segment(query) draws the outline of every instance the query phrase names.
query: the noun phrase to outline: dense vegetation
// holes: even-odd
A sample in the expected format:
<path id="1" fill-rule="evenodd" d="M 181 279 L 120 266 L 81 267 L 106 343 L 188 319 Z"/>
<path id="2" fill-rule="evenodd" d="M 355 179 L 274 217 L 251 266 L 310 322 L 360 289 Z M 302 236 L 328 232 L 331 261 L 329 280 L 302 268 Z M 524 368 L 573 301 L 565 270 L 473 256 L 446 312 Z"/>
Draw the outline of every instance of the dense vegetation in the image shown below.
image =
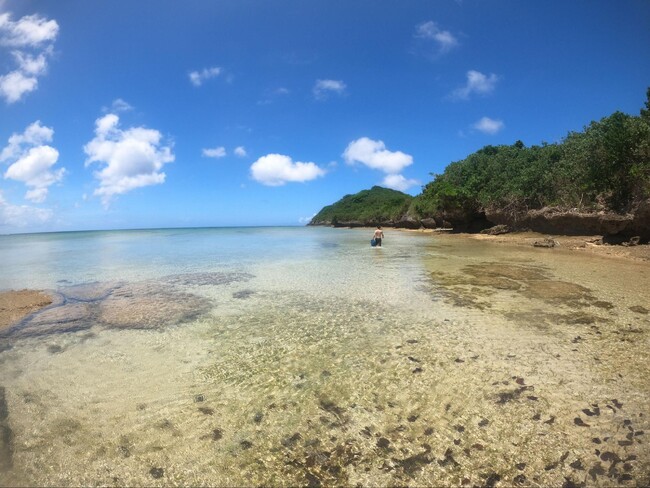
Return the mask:
<path id="1" fill-rule="evenodd" d="M 419 218 L 453 212 L 468 215 L 485 210 L 496 209 L 502 212 L 519 212 L 551 206 L 584 211 L 607 210 L 618 212 L 632 211 L 635 205 L 650 196 L 650 87 L 646 104 L 638 117 L 618 112 L 592 123 L 581 132 L 571 132 L 559 143 L 527 147 L 519 140 L 514 145 L 487 146 L 460 161 L 450 163 L 442 174 L 437 174 L 412 203 L 409 214 Z"/>
<path id="2" fill-rule="evenodd" d="M 333 225 L 354 223 L 381 223 L 398 219 L 407 212 L 413 197 L 398 191 L 375 186 L 371 189 L 362 191 L 353 195 L 347 195 L 337 202 L 322 209 L 312 220 L 312 224 L 329 224 Z"/>

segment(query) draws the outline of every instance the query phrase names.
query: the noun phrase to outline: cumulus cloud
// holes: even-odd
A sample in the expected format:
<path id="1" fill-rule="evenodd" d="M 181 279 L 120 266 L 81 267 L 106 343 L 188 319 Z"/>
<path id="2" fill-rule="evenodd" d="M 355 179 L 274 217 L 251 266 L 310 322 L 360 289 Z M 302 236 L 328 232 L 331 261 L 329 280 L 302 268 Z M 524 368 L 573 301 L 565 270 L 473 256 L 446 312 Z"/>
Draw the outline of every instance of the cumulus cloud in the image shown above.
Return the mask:
<path id="1" fill-rule="evenodd" d="M 494 91 L 499 77 L 495 74 L 486 75 L 478 71 L 472 70 L 469 70 L 466 75 L 467 80 L 465 85 L 453 91 L 451 95 L 452 99 L 468 100 L 472 94 L 486 95 Z"/>
<path id="2" fill-rule="evenodd" d="M 48 192 L 48 187 L 62 179 L 65 173 L 64 167 L 53 171 L 53 167 L 58 160 L 59 152 L 54 148 L 46 144 L 52 141 L 54 133 L 53 129 L 41 125 L 40 121 L 36 121 L 25 129 L 22 134 L 14 134 L 9 138 L 8 145 L 4 147 L 0 153 L 0 162 L 10 161 L 10 165 L 4 174 L 4 178 L 22 182 L 29 188 L 24 197 L 28 200 L 39 203 L 46 199 Z"/>
<path id="3" fill-rule="evenodd" d="M 205 148 L 202 150 L 202 154 L 204 157 L 217 158 L 221 158 L 226 156 L 227 154 L 225 149 L 222 145 L 221 147 L 211 148 Z"/>
<path id="4" fill-rule="evenodd" d="M 312 180 L 325 175 L 325 170 L 321 168 L 313 162 L 293 162 L 289 156 L 278 154 L 269 154 L 260 158 L 251 165 L 250 170 L 252 178 L 260 183 L 269 186 L 280 186 L 290 182 L 304 182 Z"/>
<path id="5" fill-rule="evenodd" d="M 165 173 L 161 171 L 164 165 L 175 160 L 170 146 L 164 146 L 161 141 L 163 137 L 159 131 L 142 127 L 133 127 L 125 130 L 119 129 L 119 117 L 115 114 L 108 114 L 96 120 L 95 137 L 84 146 L 84 150 L 88 157 L 85 163 L 86 167 L 94 163 L 99 164 L 101 169 L 93 174 L 99 181 L 99 187 L 94 190 L 94 195 L 101 197 L 103 203 L 106 207 L 115 195 L 123 194 L 138 188 L 164 183 L 166 177 Z"/>
<path id="6" fill-rule="evenodd" d="M 496 119 L 492 119 L 488 117 L 483 117 L 475 123 L 474 123 L 472 127 L 477 130 L 484 133 L 492 135 L 497 133 L 503 129 L 504 123 L 500 120 Z"/>
<path id="7" fill-rule="evenodd" d="M 379 170 L 389 174 L 394 174 L 398 173 L 404 168 L 412 164 L 413 157 L 400 151 L 391 151 L 387 150 L 383 141 L 376 141 L 365 137 L 350 142 L 343 154 L 344 159 L 348 164 L 361 163 L 373 169 Z"/>
<path id="8" fill-rule="evenodd" d="M 53 51 L 52 45 L 58 35 L 59 27 L 56 21 L 46 19 L 37 15 L 27 15 L 17 21 L 13 21 L 9 13 L 0 14 L 0 45 L 10 49 L 15 62 L 16 68 L 0 76 L 0 96 L 4 98 L 7 103 L 14 103 L 18 101 L 25 95 L 37 89 L 38 83 L 38 77 L 44 75 L 47 69 L 47 60 Z"/>
<path id="9" fill-rule="evenodd" d="M 189 77 L 190 81 L 193 85 L 198 87 L 202 85 L 206 81 L 212 78 L 219 76 L 222 72 L 222 68 L 218 67 L 209 67 L 211 68 L 206 68 L 200 71 L 193 71 L 189 73 Z"/>
<path id="10" fill-rule="evenodd" d="M 243 146 L 239 146 L 234 149 L 234 154 L 239 157 L 243 157 L 242 158 L 247 156 L 247 152 L 245 148 Z"/>
<path id="11" fill-rule="evenodd" d="M 435 47 L 435 52 L 432 54 L 441 55 L 448 52 L 458 45 L 458 40 L 450 31 L 441 29 L 434 21 L 427 21 L 416 26 L 415 38 L 427 43 L 433 43 Z"/>
<path id="12" fill-rule="evenodd" d="M 6 201 L 1 191 L 0 193 L 0 226 L 25 227 L 36 224 L 41 224 L 50 220 L 53 216 L 53 211 L 50 209 L 45 209 L 24 205 L 13 205 Z"/>
<path id="13" fill-rule="evenodd" d="M 402 174 L 389 174 L 383 179 L 382 184 L 384 186 L 395 190 L 404 191 L 412 187 L 420 184 L 419 180 L 405 178 Z"/>
<path id="14" fill-rule="evenodd" d="M 313 88 L 313 93 L 316 99 L 320 100 L 324 100 L 328 98 L 331 94 L 339 95 L 343 95 L 346 91 L 347 87 L 345 83 L 340 80 L 322 79 L 318 79 L 315 84 Z"/>

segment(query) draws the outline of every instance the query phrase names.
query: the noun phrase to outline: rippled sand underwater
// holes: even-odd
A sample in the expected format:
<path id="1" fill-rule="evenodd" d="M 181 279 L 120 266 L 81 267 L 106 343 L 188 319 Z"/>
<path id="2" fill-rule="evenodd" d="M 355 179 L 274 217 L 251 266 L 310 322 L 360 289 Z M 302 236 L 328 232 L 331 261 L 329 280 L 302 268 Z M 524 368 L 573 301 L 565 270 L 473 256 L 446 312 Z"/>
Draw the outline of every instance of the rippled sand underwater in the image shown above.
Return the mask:
<path id="1" fill-rule="evenodd" d="M 323 245 L 324 257 L 278 258 L 221 269 L 192 269 L 152 278 L 60 284 L 56 302 L 0 338 L 0 485 L 77 485 L 366 486 L 425 485 L 508 486 L 640 486 L 650 484 L 649 420 L 649 308 L 650 266 L 643 264 L 552 251 L 505 248 L 451 236 L 432 237 L 389 232 L 385 249 L 370 249 L 362 232 L 350 231 L 344 242 Z"/>

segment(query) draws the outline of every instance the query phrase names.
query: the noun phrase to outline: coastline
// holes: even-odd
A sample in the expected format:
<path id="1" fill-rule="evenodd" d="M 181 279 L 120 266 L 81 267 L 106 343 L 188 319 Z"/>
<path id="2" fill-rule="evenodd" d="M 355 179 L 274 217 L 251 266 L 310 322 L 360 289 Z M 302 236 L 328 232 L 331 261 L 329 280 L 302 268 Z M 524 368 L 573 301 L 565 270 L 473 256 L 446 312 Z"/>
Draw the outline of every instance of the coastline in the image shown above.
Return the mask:
<path id="1" fill-rule="evenodd" d="M 443 236 L 452 238 L 471 239 L 495 243 L 508 246 L 527 247 L 533 247 L 534 242 L 552 239 L 556 244 L 555 249 L 539 248 L 539 252 L 554 252 L 554 250 L 564 250 L 584 252 L 600 256 L 624 259 L 636 261 L 650 262 L 650 244 L 642 244 L 633 246 L 602 244 L 602 236 L 595 235 L 583 236 L 551 235 L 534 232 L 512 232 L 504 234 L 494 235 L 475 233 L 453 233 L 448 229 L 408 229 L 396 228 L 399 232 L 404 232 Z"/>

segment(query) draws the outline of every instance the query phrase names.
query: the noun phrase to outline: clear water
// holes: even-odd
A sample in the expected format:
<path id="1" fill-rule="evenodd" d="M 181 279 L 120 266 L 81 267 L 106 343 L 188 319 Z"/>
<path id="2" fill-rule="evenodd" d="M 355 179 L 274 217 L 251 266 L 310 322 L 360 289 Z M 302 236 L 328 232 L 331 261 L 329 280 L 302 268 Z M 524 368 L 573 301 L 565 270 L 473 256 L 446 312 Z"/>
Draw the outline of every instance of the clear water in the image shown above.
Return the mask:
<path id="1" fill-rule="evenodd" d="M 606 486 L 648 482 L 650 459 L 647 446 L 649 380 L 649 265 L 568 253 L 505 247 L 456 237 L 389 231 L 382 250 L 369 247 L 370 230 L 315 228 L 236 228 L 88 232 L 0 237 L 0 289 L 47 289 L 55 293 L 56 303 L 0 336 L 0 383 L 5 400 L 0 399 L 0 485 L 202 485 L 206 486 L 299 485 L 560 485 L 566 481 Z"/>

